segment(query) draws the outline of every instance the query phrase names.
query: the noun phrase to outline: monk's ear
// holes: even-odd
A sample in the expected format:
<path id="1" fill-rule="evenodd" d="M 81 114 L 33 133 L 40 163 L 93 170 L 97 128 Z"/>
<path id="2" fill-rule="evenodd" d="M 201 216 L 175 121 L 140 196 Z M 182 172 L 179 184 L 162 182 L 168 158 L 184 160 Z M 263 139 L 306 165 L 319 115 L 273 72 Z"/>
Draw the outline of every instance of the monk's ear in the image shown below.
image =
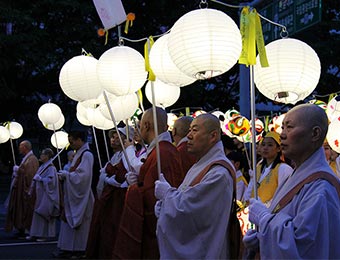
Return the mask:
<path id="1" fill-rule="evenodd" d="M 312 141 L 314 142 L 319 141 L 322 137 L 322 131 L 320 127 L 318 126 L 314 126 L 312 129 Z"/>
<path id="2" fill-rule="evenodd" d="M 212 139 L 214 142 L 217 141 L 218 137 L 219 134 L 217 130 L 213 130 L 210 134 L 211 134 Z"/>

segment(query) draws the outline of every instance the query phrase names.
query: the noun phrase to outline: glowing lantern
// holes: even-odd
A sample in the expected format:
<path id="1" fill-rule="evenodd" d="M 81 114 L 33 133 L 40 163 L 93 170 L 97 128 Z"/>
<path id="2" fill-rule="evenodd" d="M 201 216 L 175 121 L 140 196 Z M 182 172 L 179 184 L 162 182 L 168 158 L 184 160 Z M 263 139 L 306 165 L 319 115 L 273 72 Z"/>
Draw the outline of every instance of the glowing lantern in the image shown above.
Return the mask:
<path id="1" fill-rule="evenodd" d="M 196 81 L 196 78 L 190 77 L 185 74 L 179 70 L 172 60 L 169 54 L 168 47 L 168 42 L 167 40 L 170 35 L 166 34 L 156 40 L 151 49 L 149 55 L 150 63 L 152 70 L 156 76 L 156 78 L 167 84 L 176 86 L 181 87 L 188 85 Z"/>
<path id="2" fill-rule="evenodd" d="M 287 38 L 274 41 L 266 45 L 266 51 L 269 67 L 261 67 L 258 55 L 257 57 L 257 62 L 254 68 L 254 81 L 259 91 L 265 96 L 270 99 L 278 102 L 295 104 L 297 101 L 302 100 L 312 93 L 319 81 L 321 70 L 320 61 L 314 50 L 307 44 L 299 40 Z"/>
<path id="3" fill-rule="evenodd" d="M 156 79 L 157 80 L 153 82 L 154 86 L 154 92 L 156 104 L 154 105 L 159 106 L 160 106 L 164 108 L 168 107 L 172 105 L 177 101 L 180 96 L 180 88 L 176 86 L 170 85 L 167 84 L 161 81 Z M 153 104 L 152 99 L 152 95 L 151 82 L 149 81 L 146 86 L 145 89 L 145 94 L 150 103 Z"/>
<path id="4" fill-rule="evenodd" d="M 0 144 L 3 143 L 7 142 L 9 140 L 10 136 L 9 130 L 5 127 L 4 126 L 0 126 Z"/>
<path id="5" fill-rule="evenodd" d="M 60 85 L 65 95 L 72 99 L 76 101 L 82 101 L 95 98 L 101 93 L 102 89 L 97 77 L 97 66 L 98 60 L 90 56 L 79 55 L 72 58 L 65 63 L 60 71 L 59 80 Z"/>
<path id="6" fill-rule="evenodd" d="M 285 114 L 281 114 L 281 115 L 273 117 L 272 122 L 273 120 L 272 125 L 272 131 L 274 131 L 280 134 L 282 131 L 282 123 L 285 116 Z"/>
<path id="7" fill-rule="evenodd" d="M 248 119 L 242 116 L 238 116 L 233 118 L 228 122 L 228 128 L 231 133 L 238 136 L 242 136 L 246 134 L 250 129 L 250 123 Z"/>
<path id="8" fill-rule="evenodd" d="M 194 118 L 195 118 L 200 115 L 203 114 L 205 114 L 207 112 L 202 110 L 198 110 L 196 111 L 192 114 L 193 119 Z"/>
<path id="9" fill-rule="evenodd" d="M 42 123 L 44 125 L 54 124 L 58 122 L 59 121 L 61 116 L 62 116 L 62 112 L 58 105 L 57 105 L 53 103 L 46 103 L 40 107 L 38 111 L 38 117 L 39 119 Z"/>
<path id="10" fill-rule="evenodd" d="M 133 93 L 128 95 L 115 97 L 112 98 L 112 96 L 108 97 L 110 107 L 114 115 L 116 122 L 127 119 L 134 115 L 138 107 L 138 99 L 137 95 Z M 104 104 L 99 105 L 99 109 L 103 116 L 109 120 L 112 120 L 109 109 L 106 103 Z"/>
<path id="11" fill-rule="evenodd" d="M 327 134 L 326 138 L 331 148 L 338 153 L 340 153 L 340 136 L 339 132 L 340 126 L 340 120 L 339 118 L 335 118 L 337 119 L 332 120 L 329 125 Z"/>
<path id="12" fill-rule="evenodd" d="M 93 122 L 93 126 L 94 126 L 99 129 L 106 130 L 111 129 L 115 127 L 113 122 L 104 117 L 99 108 L 99 107 L 95 109 L 93 115 L 94 115 Z"/>
<path id="13" fill-rule="evenodd" d="M 100 82 L 103 88 L 109 92 L 117 96 L 127 95 L 134 93 L 143 86 L 145 82 L 147 77 L 147 73 L 145 70 L 145 62 L 143 56 L 137 51 L 132 48 L 124 46 L 118 46 L 110 49 L 103 53 L 99 59 L 97 66 L 97 75 Z"/>
<path id="14" fill-rule="evenodd" d="M 326 111 L 327 107 L 327 103 L 324 102 L 324 101 L 313 99 L 315 100 L 311 100 L 307 102 L 313 104 L 314 104 L 319 106 L 320 107 L 324 110 Z"/>
<path id="15" fill-rule="evenodd" d="M 168 131 L 172 131 L 174 124 L 174 122 L 178 119 L 177 115 L 176 115 L 173 113 L 167 113 L 167 117 Z"/>
<path id="16" fill-rule="evenodd" d="M 65 122 L 65 116 L 64 118 L 63 114 L 61 114 L 60 119 L 54 124 L 48 124 L 44 125 L 45 128 L 51 130 L 58 130 L 63 127 L 63 126 Z"/>
<path id="17" fill-rule="evenodd" d="M 81 124 L 86 126 L 90 126 L 92 125 L 90 121 L 89 121 L 85 115 L 78 112 L 77 111 L 76 116 L 78 120 Z"/>
<path id="18" fill-rule="evenodd" d="M 240 115 L 240 112 L 234 109 L 230 109 L 226 111 L 225 116 L 228 121 L 235 117 Z"/>
<path id="19" fill-rule="evenodd" d="M 21 125 L 17 122 L 12 121 L 14 122 L 9 122 L 5 124 L 5 126 L 8 130 L 10 134 L 10 138 L 12 139 L 16 139 L 20 137 L 23 133 L 23 129 Z"/>
<path id="20" fill-rule="evenodd" d="M 58 149 L 61 149 L 68 145 L 69 141 L 68 140 L 68 133 L 67 133 L 63 131 L 58 131 L 54 133 L 53 133 L 50 140 L 53 146 Z"/>
<path id="21" fill-rule="evenodd" d="M 332 120 L 340 116 L 340 95 L 336 96 L 330 100 L 327 106 L 326 112 L 328 117 L 330 121 L 334 121 Z"/>
<path id="22" fill-rule="evenodd" d="M 190 77 L 198 79 L 206 79 L 220 75 L 232 68 L 238 60 L 241 52 L 242 44 L 241 35 L 238 27 L 234 21 L 225 13 L 218 10 L 205 8 L 207 9 L 200 9 L 189 12 L 182 16 L 173 26 L 169 35 L 168 42 L 169 53 L 172 60 L 177 67 L 184 73 Z"/>

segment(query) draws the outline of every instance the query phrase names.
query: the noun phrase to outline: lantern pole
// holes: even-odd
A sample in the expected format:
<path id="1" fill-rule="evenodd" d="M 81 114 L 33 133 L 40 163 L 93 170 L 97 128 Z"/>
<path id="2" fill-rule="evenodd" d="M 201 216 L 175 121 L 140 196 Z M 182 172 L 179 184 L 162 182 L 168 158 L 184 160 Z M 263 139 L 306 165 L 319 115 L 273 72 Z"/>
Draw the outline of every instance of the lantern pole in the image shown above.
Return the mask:
<path id="1" fill-rule="evenodd" d="M 159 177 L 160 177 L 161 169 L 160 152 L 158 137 L 158 127 L 156 110 L 155 99 L 154 87 L 154 83 L 155 82 L 151 81 L 152 103 L 153 116 L 154 126 L 155 137 L 156 149 L 157 166 L 158 176 Z"/>
<path id="2" fill-rule="evenodd" d="M 55 129 L 55 125 L 54 123 L 52 124 L 53 128 L 54 136 L 56 144 L 58 161 L 59 165 L 59 169 L 62 170 L 62 168 L 60 156 L 59 151 L 57 138 Z"/>
<path id="3" fill-rule="evenodd" d="M 94 126 L 92 124 L 92 130 L 95 142 L 95 144 L 97 152 L 98 158 L 100 169 L 102 169 L 101 157 L 100 154 L 99 150 L 98 145 L 96 134 Z"/>
<path id="4" fill-rule="evenodd" d="M 11 149 L 13 158 L 14 165 L 16 165 L 16 161 L 15 156 L 13 145 L 12 138 L 10 138 Z"/>
<path id="5" fill-rule="evenodd" d="M 105 90 L 103 90 L 103 95 L 107 106 L 112 120 L 117 131 L 117 132 L 121 146 L 123 150 L 122 150 L 125 157 L 126 161 L 128 165 L 129 171 L 132 171 L 132 168 L 124 146 L 120 133 L 118 130 L 117 124 L 115 119 L 114 114 L 111 108 L 107 95 Z"/>
<path id="6" fill-rule="evenodd" d="M 108 161 L 110 161 L 109 153 L 108 148 L 107 140 L 106 139 L 105 130 L 101 130 L 103 131 L 103 135 L 105 146 L 107 157 Z"/>
<path id="7" fill-rule="evenodd" d="M 249 65 L 250 69 L 250 83 L 251 103 L 251 115 L 252 121 L 251 119 L 252 139 L 252 147 L 251 145 L 252 151 L 252 167 L 253 171 L 254 197 L 256 199 L 258 199 L 257 186 L 257 181 L 256 162 L 257 160 L 256 155 L 256 137 L 255 118 L 255 113 L 256 109 L 255 104 L 255 94 L 254 75 L 254 65 Z"/>

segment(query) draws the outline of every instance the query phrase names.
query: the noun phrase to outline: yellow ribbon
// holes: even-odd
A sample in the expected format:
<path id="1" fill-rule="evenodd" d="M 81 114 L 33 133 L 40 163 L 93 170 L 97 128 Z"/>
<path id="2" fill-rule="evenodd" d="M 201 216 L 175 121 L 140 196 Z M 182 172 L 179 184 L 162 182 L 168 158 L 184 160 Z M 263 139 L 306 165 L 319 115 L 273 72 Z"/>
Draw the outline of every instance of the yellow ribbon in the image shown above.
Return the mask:
<path id="1" fill-rule="evenodd" d="M 242 9 L 240 20 L 240 30 L 242 38 L 242 51 L 239 60 L 239 64 L 244 64 L 247 66 L 256 64 L 256 47 L 260 57 L 260 62 L 262 67 L 268 67 L 269 65 L 267 59 L 264 42 L 261 23 L 260 18 L 256 10 L 256 9 L 249 10 L 249 6 L 247 6 Z"/>
<path id="2" fill-rule="evenodd" d="M 149 60 L 149 53 L 151 48 L 154 43 L 153 37 L 151 35 L 147 40 L 144 46 L 144 50 L 145 64 L 145 69 L 148 73 L 148 80 L 151 81 L 155 81 L 156 77 L 151 68 Z"/>

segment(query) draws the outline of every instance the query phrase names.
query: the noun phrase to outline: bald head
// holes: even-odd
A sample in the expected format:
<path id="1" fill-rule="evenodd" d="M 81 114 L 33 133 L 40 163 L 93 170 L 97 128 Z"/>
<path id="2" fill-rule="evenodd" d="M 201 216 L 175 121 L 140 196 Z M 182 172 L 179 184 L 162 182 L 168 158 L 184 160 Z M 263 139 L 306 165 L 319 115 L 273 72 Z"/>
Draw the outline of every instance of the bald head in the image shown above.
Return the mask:
<path id="1" fill-rule="evenodd" d="M 191 122 L 193 121 L 193 118 L 189 116 L 183 116 L 179 118 L 174 122 L 173 130 L 172 128 L 172 133 L 174 140 L 176 144 L 183 138 L 188 134 Z"/>
<path id="2" fill-rule="evenodd" d="M 295 107 L 290 110 L 287 114 L 290 113 L 294 113 L 296 116 L 296 118 L 300 124 L 307 128 L 312 130 L 315 126 L 316 127 L 320 129 L 320 136 L 316 142 L 318 147 L 322 147 L 324 140 L 325 140 L 328 129 L 328 118 L 326 113 L 323 109 L 318 106 L 314 104 L 303 104 Z"/>
<path id="3" fill-rule="evenodd" d="M 32 150 L 32 145 L 30 141 L 26 140 L 22 141 L 19 145 L 19 150 L 20 154 L 26 155 L 28 153 Z"/>
<path id="4" fill-rule="evenodd" d="M 144 141 L 149 144 L 155 137 L 154 125 L 153 108 L 148 108 L 144 113 L 141 120 L 140 125 L 141 129 L 141 134 Z M 159 107 L 155 107 L 156 113 L 157 126 L 158 134 L 160 134 L 167 131 L 168 127 L 167 122 L 167 114 L 165 110 Z"/>
<path id="5" fill-rule="evenodd" d="M 313 104 L 305 104 L 299 105 L 287 112 L 282 123 L 281 142 L 281 149 L 284 156 L 294 161 L 296 167 L 300 166 L 305 161 L 316 151 L 322 146 L 328 130 L 328 119 L 324 110 L 318 106 Z"/>
<path id="6" fill-rule="evenodd" d="M 218 118 L 214 115 L 208 113 L 202 114 L 195 118 L 202 121 L 203 123 L 203 126 L 206 130 L 208 132 L 216 131 L 219 133 L 217 142 L 218 141 L 221 139 L 220 134 L 220 122 Z"/>

